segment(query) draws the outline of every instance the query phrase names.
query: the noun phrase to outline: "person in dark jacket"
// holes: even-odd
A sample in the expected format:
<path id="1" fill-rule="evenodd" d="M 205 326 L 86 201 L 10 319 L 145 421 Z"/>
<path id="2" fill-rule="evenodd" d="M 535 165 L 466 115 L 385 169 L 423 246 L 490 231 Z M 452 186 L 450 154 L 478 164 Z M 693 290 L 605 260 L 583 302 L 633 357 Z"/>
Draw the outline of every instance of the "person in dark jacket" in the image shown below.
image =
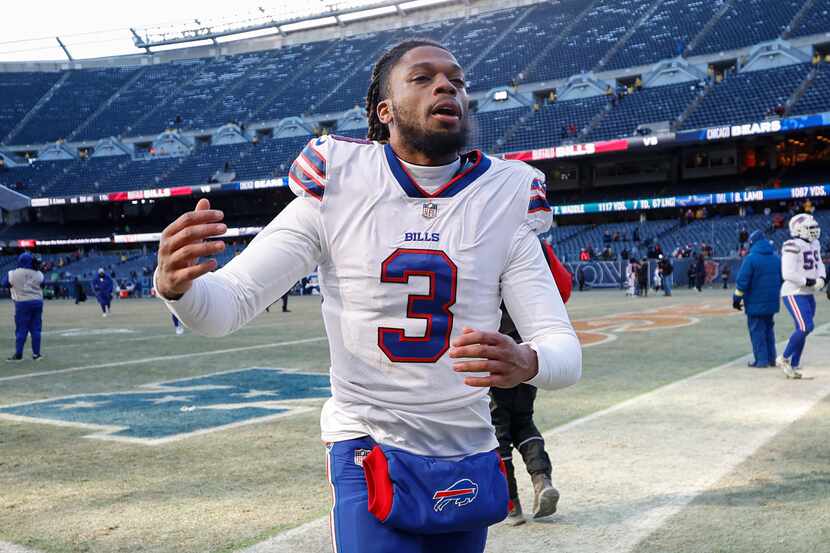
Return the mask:
<path id="1" fill-rule="evenodd" d="M 774 315 L 780 311 L 780 290 L 783 278 L 780 258 L 761 231 L 756 231 L 749 237 L 750 249 L 749 254 L 745 257 L 738 274 L 735 292 L 733 296 L 733 308 L 740 310 L 743 304 L 747 317 L 754 358 L 754 360 L 747 365 L 760 368 L 775 366 L 776 354 L 774 326 Z"/>
<path id="2" fill-rule="evenodd" d="M 102 310 L 102 316 L 106 318 L 111 309 L 111 303 L 114 286 L 113 279 L 108 275 L 106 273 L 103 268 L 99 268 L 98 275 L 92 282 L 92 288 L 96 295 L 96 298 Z"/>
<path id="3" fill-rule="evenodd" d="M 673 265 L 670 258 L 660 255 L 658 265 L 661 272 L 662 282 L 662 286 L 665 296 L 672 296 L 673 280 Z"/>
<path id="4" fill-rule="evenodd" d="M 729 265 L 725 264 L 721 272 L 721 277 L 723 285 L 723 289 L 728 289 L 728 285 L 729 279 L 731 275 L 731 269 Z"/>
<path id="5" fill-rule="evenodd" d="M 641 296 L 645 298 L 648 294 L 649 282 L 649 263 L 647 258 L 643 258 L 637 272 L 638 286 L 639 291 Z"/>
<path id="6" fill-rule="evenodd" d="M 552 483 L 552 465 L 545 448 L 544 439 L 533 421 L 533 410 L 537 390 L 534 386 L 522 383 L 510 389 L 491 388 L 491 417 L 499 444 L 499 453 L 505 464 L 509 495 L 512 503 L 507 519 L 509 524 L 518 525 L 525 522 L 520 503 L 512 458 L 513 448 L 519 451 L 531 476 L 534 489 L 533 518 L 540 518 L 555 513 L 559 498 L 559 493 Z M 542 241 L 542 247 L 563 302 L 567 303 L 572 291 L 572 276 L 556 257 L 550 245 Z M 506 309 L 502 305 L 502 319 L 499 332 L 509 335 L 520 344 L 522 340 Z"/>
<path id="7" fill-rule="evenodd" d="M 73 283 L 74 292 L 75 304 L 86 301 L 86 293 L 83 284 L 76 276 Z"/>
<path id="8" fill-rule="evenodd" d="M 705 258 L 703 253 L 699 253 L 694 264 L 695 270 L 695 285 L 698 291 L 698 292 L 702 292 L 702 287 L 704 286 L 706 278 L 706 273 Z"/>

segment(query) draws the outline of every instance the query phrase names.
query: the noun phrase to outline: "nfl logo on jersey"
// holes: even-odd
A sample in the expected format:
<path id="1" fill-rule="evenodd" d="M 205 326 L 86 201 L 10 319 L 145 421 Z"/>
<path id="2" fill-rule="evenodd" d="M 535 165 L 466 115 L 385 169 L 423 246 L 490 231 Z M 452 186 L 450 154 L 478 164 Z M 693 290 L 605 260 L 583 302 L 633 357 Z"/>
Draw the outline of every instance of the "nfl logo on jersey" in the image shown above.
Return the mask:
<path id="1" fill-rule="evenodd" d="M 430 219 L 435 218 L 438 212 L 438 205 L 432 202 L 427 203 L 423 204 L 423 209 L 422 213 L 423 217 Z"/>

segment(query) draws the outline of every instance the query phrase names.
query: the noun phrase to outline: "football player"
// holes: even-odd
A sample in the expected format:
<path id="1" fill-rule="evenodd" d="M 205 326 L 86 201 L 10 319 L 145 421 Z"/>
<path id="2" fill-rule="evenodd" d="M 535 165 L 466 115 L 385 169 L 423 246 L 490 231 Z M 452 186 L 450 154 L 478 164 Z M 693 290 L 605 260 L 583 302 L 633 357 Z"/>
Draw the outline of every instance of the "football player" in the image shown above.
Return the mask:
<path id="1" fill-rule="evenodd" d="M 298 196 L 236 257 L 215 273 L 216 260 L 198 261 L 223 250 L 223 242 L 204 239 L 225 233 L 222 212 L 211 210 L 206 198 L 166 228 L 161 239 L 154 285 L 169 307 L 193 332 L 213 336 L 227 335 L 251 320 L 318 265 L 323 315 L 330 346 L 332 396 L 322 409 L 321 425 L 333 498 L 330 526 L 336 552 L 345 553 L 462 551 L 472 553 L 484 551 L 488 526 L 507 517 L 508 495 L 489 411 L 488 387 L 512 387 L 522 382 L 551 390 L 574 384 L 581 376 L 581 348 L 536 236 L 551 226 L 551 209 L 545 197 L 544 174 L 523 163 L 490 158 L 476 150 L 463 154 L 470 117 L 464 71 L 449 50 L 429 40 L 406 41 L 390 49 L 376 62 L 367 96 L 368 140 L 331 136 L 312 139 L 289 169 L 290 188 Z M 521 344 L 498 332 L 502 299 L 526 342 Z"/>
<path id="2" fill-rule="evenodd" d="M 794 216 L 789 223 L 789 228 L 792 238 L 784 243 L 782 250 L 782 271 L 784 282 L 781 289 L 781 293 L 784 304 L 794 320 L 795 328 L 782 355 L 777 358 L 776 365 L 783 370 L 787 378 L 801 379 L 800 365 L 801 357 L 808 335 L 813 331 L 814 325 L 813 321 L 816 305 L 814 294 L 826 285 L 826 270 L 821 257 L 819 240 L 821 232 L 819 225 L 812 215 L 804 213 Z"/>

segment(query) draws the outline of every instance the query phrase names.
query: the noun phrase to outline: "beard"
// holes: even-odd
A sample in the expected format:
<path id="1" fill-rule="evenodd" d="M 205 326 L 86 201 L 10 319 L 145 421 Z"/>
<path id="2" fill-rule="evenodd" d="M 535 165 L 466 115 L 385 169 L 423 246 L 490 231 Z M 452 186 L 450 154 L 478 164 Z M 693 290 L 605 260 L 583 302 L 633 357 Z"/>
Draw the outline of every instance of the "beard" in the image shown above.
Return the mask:
<path id="1" fill-rule="evenodd" d="M 468 143 L 470 132 L 470 120 L 465 113 L 461 120 L 458 130 L 426 130 L 422 124 L 416 122 L 416 116 L 410 111 L 394 104 L 392 110 L 396 126 L 401 137 L 411 148 L 420 152 L 431 158 L 438 158 L 452 154 L 459 154 Z"/>

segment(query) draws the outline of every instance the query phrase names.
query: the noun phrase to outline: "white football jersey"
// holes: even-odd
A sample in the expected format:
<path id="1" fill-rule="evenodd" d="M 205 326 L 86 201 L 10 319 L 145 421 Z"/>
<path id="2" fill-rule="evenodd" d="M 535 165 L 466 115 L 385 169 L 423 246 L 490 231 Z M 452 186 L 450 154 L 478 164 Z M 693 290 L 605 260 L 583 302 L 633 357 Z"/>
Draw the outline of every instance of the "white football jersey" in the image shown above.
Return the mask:
<path id="1" fill-rule="evenodd" d="M 489 158 L 477 151 L 461 157 L 457 173 L 442 185 L 434 174 L 414 166 L 409 172 L 388 145 L 338 137 L 311 140 L 289 171 L 290 186 L 298 196 L 242 252 L 218 271 L 201 276 L 178 301 L 168 301 L 168 306 L 193 332 L 218 337 L 234 331 L 258 315 L 301 278 L 318 266 L 323 316 L 330 349 L 332 398 L 325 403 L 321 418 L 323 441 L 340 441 L 367 435 L 380 442 L 422 455 L 454 457 L 495 449 L 498 444 L 491 424 L 487 388 L 468 386 L 463 379 L 472 373 L 456 373 L 448 353 L 451 339 L 460 336 L 464 328 L 497 332 L 501 318 L 500 304 L 503 299 L 520 335 L 537 354 L 539 372 L 527 383 L 552 390 L 576 383 L 581 373 L 581 349 L 536 234 L 548 230 L 552 219 L 542 174 L 524 163 Z M 411 172 L 427 173 L 429 193 L 412 177 Z"/>
<path id="2" fill-rule="evenodd" d="M 296 194 L 319 203 L 325 243 L 319 270 L 323 300 L 322 310 L 331 350 L 333 401 L 325 408 L 323 420 L 324 439 L 346 438 L 338 430 L 353 427 L 355 434 L 364 434 L 367 424 L 374 439 L 416 451 L 426 449 L 427 444 L 412 444 L 410 433 L 397 431 L 400 425 L 427 427 L 438 411 L 455 414 L 444 436 L 426 436 L 430 439 L 469 444 L 470 431 L 477 450 L 495 448 L 490 426 L 487 389 L 467 386 L 447 355 L 451 337 L 459 335 L 464 327 L 496 332 L 500 324 L 501 280 L 515 240 L 523 232 L 541 233 L 551 226 L 551 211 L 545 196 L 544 174 L 523 163 L 489 158 L 477 151 L 465 156 L 455 177 L 431 194 L 422 189 L 397 158 L 390 145 L 337 137 L 312 139 L 289 170 L 290 185 Z M 399 420 L 399 412 L 407 412 L 406 421 Z M 399 438 L 411 443 L 394 444 Z"/>
<path id="3" fill-rule="evenodd" d="M 782 272 L 784 280 L 781 290 L 781 296 L 814 294 L 815 290 L 811 287 L 807 287 L 805 282 L 808 278 L 813 280 L 826 279 L 826 269 L 821 257 L 821 248 L 818 239 L 811 242 L 800 238 L 793 238 L 784 243 L 782 249 Z"/>

